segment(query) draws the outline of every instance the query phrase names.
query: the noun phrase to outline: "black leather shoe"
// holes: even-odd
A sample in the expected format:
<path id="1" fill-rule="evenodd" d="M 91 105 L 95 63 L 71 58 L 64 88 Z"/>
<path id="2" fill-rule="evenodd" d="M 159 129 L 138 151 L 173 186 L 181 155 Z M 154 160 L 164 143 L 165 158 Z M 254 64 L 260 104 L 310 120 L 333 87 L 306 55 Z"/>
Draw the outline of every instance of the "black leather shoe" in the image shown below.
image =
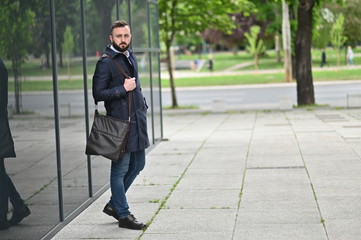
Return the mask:
<path id="1" fill-rule="evenodd" d="M 10 226 L 11 225 L 15 225 L 19 223 L 21 221 L 26 217 L 30 215 L 31 213 L 30 209 L 26 206 L 25 206 L 22 208 L 18 209 L 14 209 L 12 217 L 9 221 Z"/>
<path id="2" fill-rule="evenodd" d="M 136 230 L 140 230 L 145 228 L 148 227 L 144 224 L 138 221 L 134 216 L 135 215 L 130 214 L 125 218 L 119 218 L 119 227 L 124 228 L 132 229 Z"/>
<path id="3" fill-rule="evenodd" d="M 7 220 L 2 220 L 4 221 L 0 221 L 0 230 L 5 230 L 9 229 L 9 224 Z"/>
<path id="4" fill-rule="evenodd" d="M 110 216 L 114 217 L 117 221 L 119 217 L 116 211 L 111 205 L 107 204 L 106 204 L 103 210 L 103 212 Z"/>

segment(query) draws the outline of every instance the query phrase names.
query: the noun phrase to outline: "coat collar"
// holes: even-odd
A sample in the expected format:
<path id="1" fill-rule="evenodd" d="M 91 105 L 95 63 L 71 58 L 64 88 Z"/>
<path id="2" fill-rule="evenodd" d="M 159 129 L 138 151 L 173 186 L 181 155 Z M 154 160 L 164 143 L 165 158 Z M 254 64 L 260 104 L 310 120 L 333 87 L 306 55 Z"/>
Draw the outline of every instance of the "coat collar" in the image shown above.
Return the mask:
<path id="1" fill-rule="evenodd" d="M 108 44 L 110 45 L 107 45 L 106 50 L 106 54 L 107 54 L 112 58 L 114 58 L 118 55 L 123 53 L 118 52 L 120 53 L 116 52 L 109 47 L 112 45 Z M 133 51 L 128 49 L 129 56 L 127 57 L 130 57 L 132 55 Z"/>

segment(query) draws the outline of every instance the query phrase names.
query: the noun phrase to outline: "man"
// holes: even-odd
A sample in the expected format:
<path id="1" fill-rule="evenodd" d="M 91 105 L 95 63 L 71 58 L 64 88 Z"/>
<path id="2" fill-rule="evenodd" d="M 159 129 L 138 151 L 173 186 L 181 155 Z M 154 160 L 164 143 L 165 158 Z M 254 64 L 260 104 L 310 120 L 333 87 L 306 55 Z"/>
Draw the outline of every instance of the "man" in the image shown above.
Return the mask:
<path id="1" fill-rule="evenodd" d="M 130 27 L 126 21 L 122 20 L 118 20 L 112 24 L 109 38 L 112 43 L 106 47 L 106 52 L 97 63 L 93 79 L 93 95 L 95 102 L 104 101 L 104 105 L 108 116 L 124 120 L 128 120 L 128 105 L 127 92 L 132 92 L 131 113 L 131 124 L 127 146 L 125 155 L 116 162 L 112 161 L 111 166 L 111 174 L 110 179 L 111 195 L 110 200 L 106 205 L 103 212 L 113 217 L 119 221 L 119 227 L 140 230 L 147 226 L 139 221 L 130 213 L 126 197 L 126 192 L 139 173 L 145 167 L 145 150 L 149 145 L 147 130 L 146 112 L 148 107 L 142 94 L 138 74 L 137 62 L 135 57 L 132 52 L 128 49 L 131 41 L 131 36 Z M 120 72 L 113 61 L 117 61 L 129 75 L 132 78 L 125 78 Z"/>
<path id="2" fill-rule="evenodd" d="M 7 115 L 8 91 L 8 73 L 6 68 L 1 58 L 0 61 L 0 131 L 0 230 L 4 230 L 8 229 L 10 225 L 15 225 L 21 221 L 24 218 L 30 215 L 30 210 L 24 203 L 16 189 L 12 181 L 6 172 L 5 166 L 4 162 L 5 158 L 16 157 L 14 149 L 14 143 L 12 138 Z M 8 206 L 9 199 L 14 208 L 12 216 L 10 220 L 7 220 Z"/>
<path id="3" fill-rule="evenodd" d="M 326 64 L 327 64 L 326 58 L 326 54 L 325 49 L 322 48 L 321 51 L 321 62 L 320 67 L 322 67 Z"/>

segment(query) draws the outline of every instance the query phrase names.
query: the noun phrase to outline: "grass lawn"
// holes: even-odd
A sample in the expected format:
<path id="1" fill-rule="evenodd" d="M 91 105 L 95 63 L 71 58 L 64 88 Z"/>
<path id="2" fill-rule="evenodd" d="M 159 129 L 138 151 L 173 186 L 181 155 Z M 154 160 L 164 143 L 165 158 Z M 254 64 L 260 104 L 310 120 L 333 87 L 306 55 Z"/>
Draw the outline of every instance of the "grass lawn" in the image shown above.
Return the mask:
<path id="1" fill-rule="evenodd" d="M 175 79 L 176 87 L 197 86 L 228 85 L 270 83 L 279 83 L 284 82 L 284 73 L 262 73 L 252 74 L 247 71 L 239 75 L 226 77 L 222 76 L 179 78 Z M 41 81 L 25 80 L 30 76 L 49 76 L 50 80 L 52 74 L 51 69 L 40 69 L 39 64 L 40 59 L 32 59 L 23 64 L 21 78 L 22 76 L 21 87 L 22 91 L 51 91 L 53 87 L 52 81 Z M 313 71 L 313 77 L 314 81 L 350 80 L 361 79 L 361 69 L 345 68 L 338 70 L 333 70 L 329 67 L 336 67 L 336 52 L 332 49 L 326 49 L 329 66 Z M 243 51 L 236 54 L 229 52 L 216 53 L 213 55 L 214 59 L 214 72 L 223 70 L 235 65 L 245 63 L 252 63 L 253 59 L 250 55 Z M 275 51 L 268 51 L 266 56 L 263 56 L 260 60 L 260 69 L 282 69 L 284 64 L 275 61 Z M 59 80 L 58 83 L 59 90 L 64 90 L 83 89 L 83 81 L 80 79 L 75 79 L 71 80 Z M 73 78 L 82 78 L 82 66 L 81 59 L 77 58 L 72 60 L 70 72 Z M 208 55 L 198 55 L 194 54 L 189 56 L 183 55 L 177 55 L 176 58 L 182 60 L 208 59 Z M 317 49 L 312 51 L 313 61 L 313 67 L 319 68 L 321 56 L 321 51 Z M 88 62 L 88 76 L 92 75 L 96 64 L 97 58 L 91 58 Z M 59 76 L 67 76 L 67 67 L 58 69 Z M 240 72 L 243 70 L 254 70 L 253 64 L 244 68 L 234 70 Z M 169 79 L 162 79 L 162 87 L 169 87 Z M 14 83 L 9 80 L 9 91 L 14 91 Z M 355 54 L 361 54 L 361 49 L 354 49 Z M 9 63 L 7 61 L 7 65 L 9 72 L 9 76 L 12 76 Z M 356 55 L 354 62 L 356 63 L 361 62 Z M 200 72 L 208 72 L 205 66 Z M 88 88 L 91 89 L 91 79 L 88 82 Z M 340 65 L 344 66 L 344 60 L 343 58 Z"/>
<path id="2" fill-rule="evenodd" d="M 225 77 L 225 76 L 198 77 L 186 78 L 179 78 L 175 79 L 175 85 L 178 87 L 207 86 L 222 85 L 232 85 L 251 84 L 274 83 L 280 83 L 285 82 L 284 80 L 285 78 L 284 73 L 268 73 L 264 74 L 245 74 Z M 361 69 L 347 69 L 345 70 L 317 71 L 313 71 L 313 80 L 316 81 L 349 80 L 361 80 Z M 169 87 L 170 85 L 168 79 L 162 79 L 162 87 Z"/>
<path id="3" fill-rule="evenodd" d="M 22 81 L 21 83 L 21 87 L 22 91 L 52 91 L 53 89 L 53 82 L 51 81 Z M 73 81 L 64 80 L 58 81 L 58 89 L 61 90 L 82 90 L 84 85 L 83 80 L 77 79 L 79 80 L 71 80 Z M 8 90 L 13 92 L 14 90 L 14 83 L 13 81 L 9 81 Z M 88 80 L 88 88 L 91 89 L 92 84 L 92 80 Z"/>

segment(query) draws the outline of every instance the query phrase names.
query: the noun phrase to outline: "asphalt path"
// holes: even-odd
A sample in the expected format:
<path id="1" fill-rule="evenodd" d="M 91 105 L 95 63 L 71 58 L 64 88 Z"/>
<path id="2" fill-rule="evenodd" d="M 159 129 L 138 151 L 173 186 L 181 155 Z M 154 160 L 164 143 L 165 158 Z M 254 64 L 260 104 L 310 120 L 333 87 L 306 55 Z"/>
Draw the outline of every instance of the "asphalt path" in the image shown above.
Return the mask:
<path id="1" fill-rule="evenodd" d="M 293 105 L 297 105 L 297 92 L 295 83 L 284 83 L 282 84 L 244 85 L 230 86 L 197 87 L 187 88 L 177 88 L 176 90 L 178 105 L 183 106 L 194 106 L 200 109 L 209 110 L 219 107 L 223 107 L 229 109 L 243 110 L 276 109 L 279 107 L 279 103 L 284 99 L 291 101 Z M 361 80 L 358 81 L 348 81 L 318 82 L 314 83 L 315 95 L 316 103 L 322 105 L 326 104 L 330 106 L 339 107 L 347 107 L 347 94 L 361 94 Z M 22 110 L 46 116 L 53 116 L 53 92 L 26 92 L 21 94 Z M 74 91 L 59 91 L 59 98 L 60 112 L 61 116 L 84 116 L 84 95 L 83 91 L 76 90 Z M 170 89 L 162 89 L 162 103 L 163 107 L 172 106 Z M 13 109 L 15 106 L 15 97 L 11 92 L 9 95 L 9 104 Z M 89 104 L 91 113 L 94 108 L 91 92 L 89 91 Z M 146 91 L 145 92 L 146 98 L 149 98 Z"/>
<path id="2" fill-rule="evenodd" d="M 297 88 L 295 83 L 291 83 L 287 84 L 274 84 L 248 85 L 225 87 L 190 88 L 178 88 L 176 93 L 179 106 L 180 105 L 192 105 L 207 109 L 212 109 L 216 102 L 221 101 L 230 109 L 273 109 L 278 108 L 280 101 L 285 98 L 291 100 L 293 105 L 297 105 Z M 348 81 L 346 82 L 331 82 L 315 83 L 314 87 L 316 103 L 322 105 L 328 105 L 338 107 L 347 107 L 347 94 L 361 94 L 361 81 Z M 163 106 L 169 106 L 172 104 L 170 91 L 166 88 L 162 93 L 163 99 Z"/>

